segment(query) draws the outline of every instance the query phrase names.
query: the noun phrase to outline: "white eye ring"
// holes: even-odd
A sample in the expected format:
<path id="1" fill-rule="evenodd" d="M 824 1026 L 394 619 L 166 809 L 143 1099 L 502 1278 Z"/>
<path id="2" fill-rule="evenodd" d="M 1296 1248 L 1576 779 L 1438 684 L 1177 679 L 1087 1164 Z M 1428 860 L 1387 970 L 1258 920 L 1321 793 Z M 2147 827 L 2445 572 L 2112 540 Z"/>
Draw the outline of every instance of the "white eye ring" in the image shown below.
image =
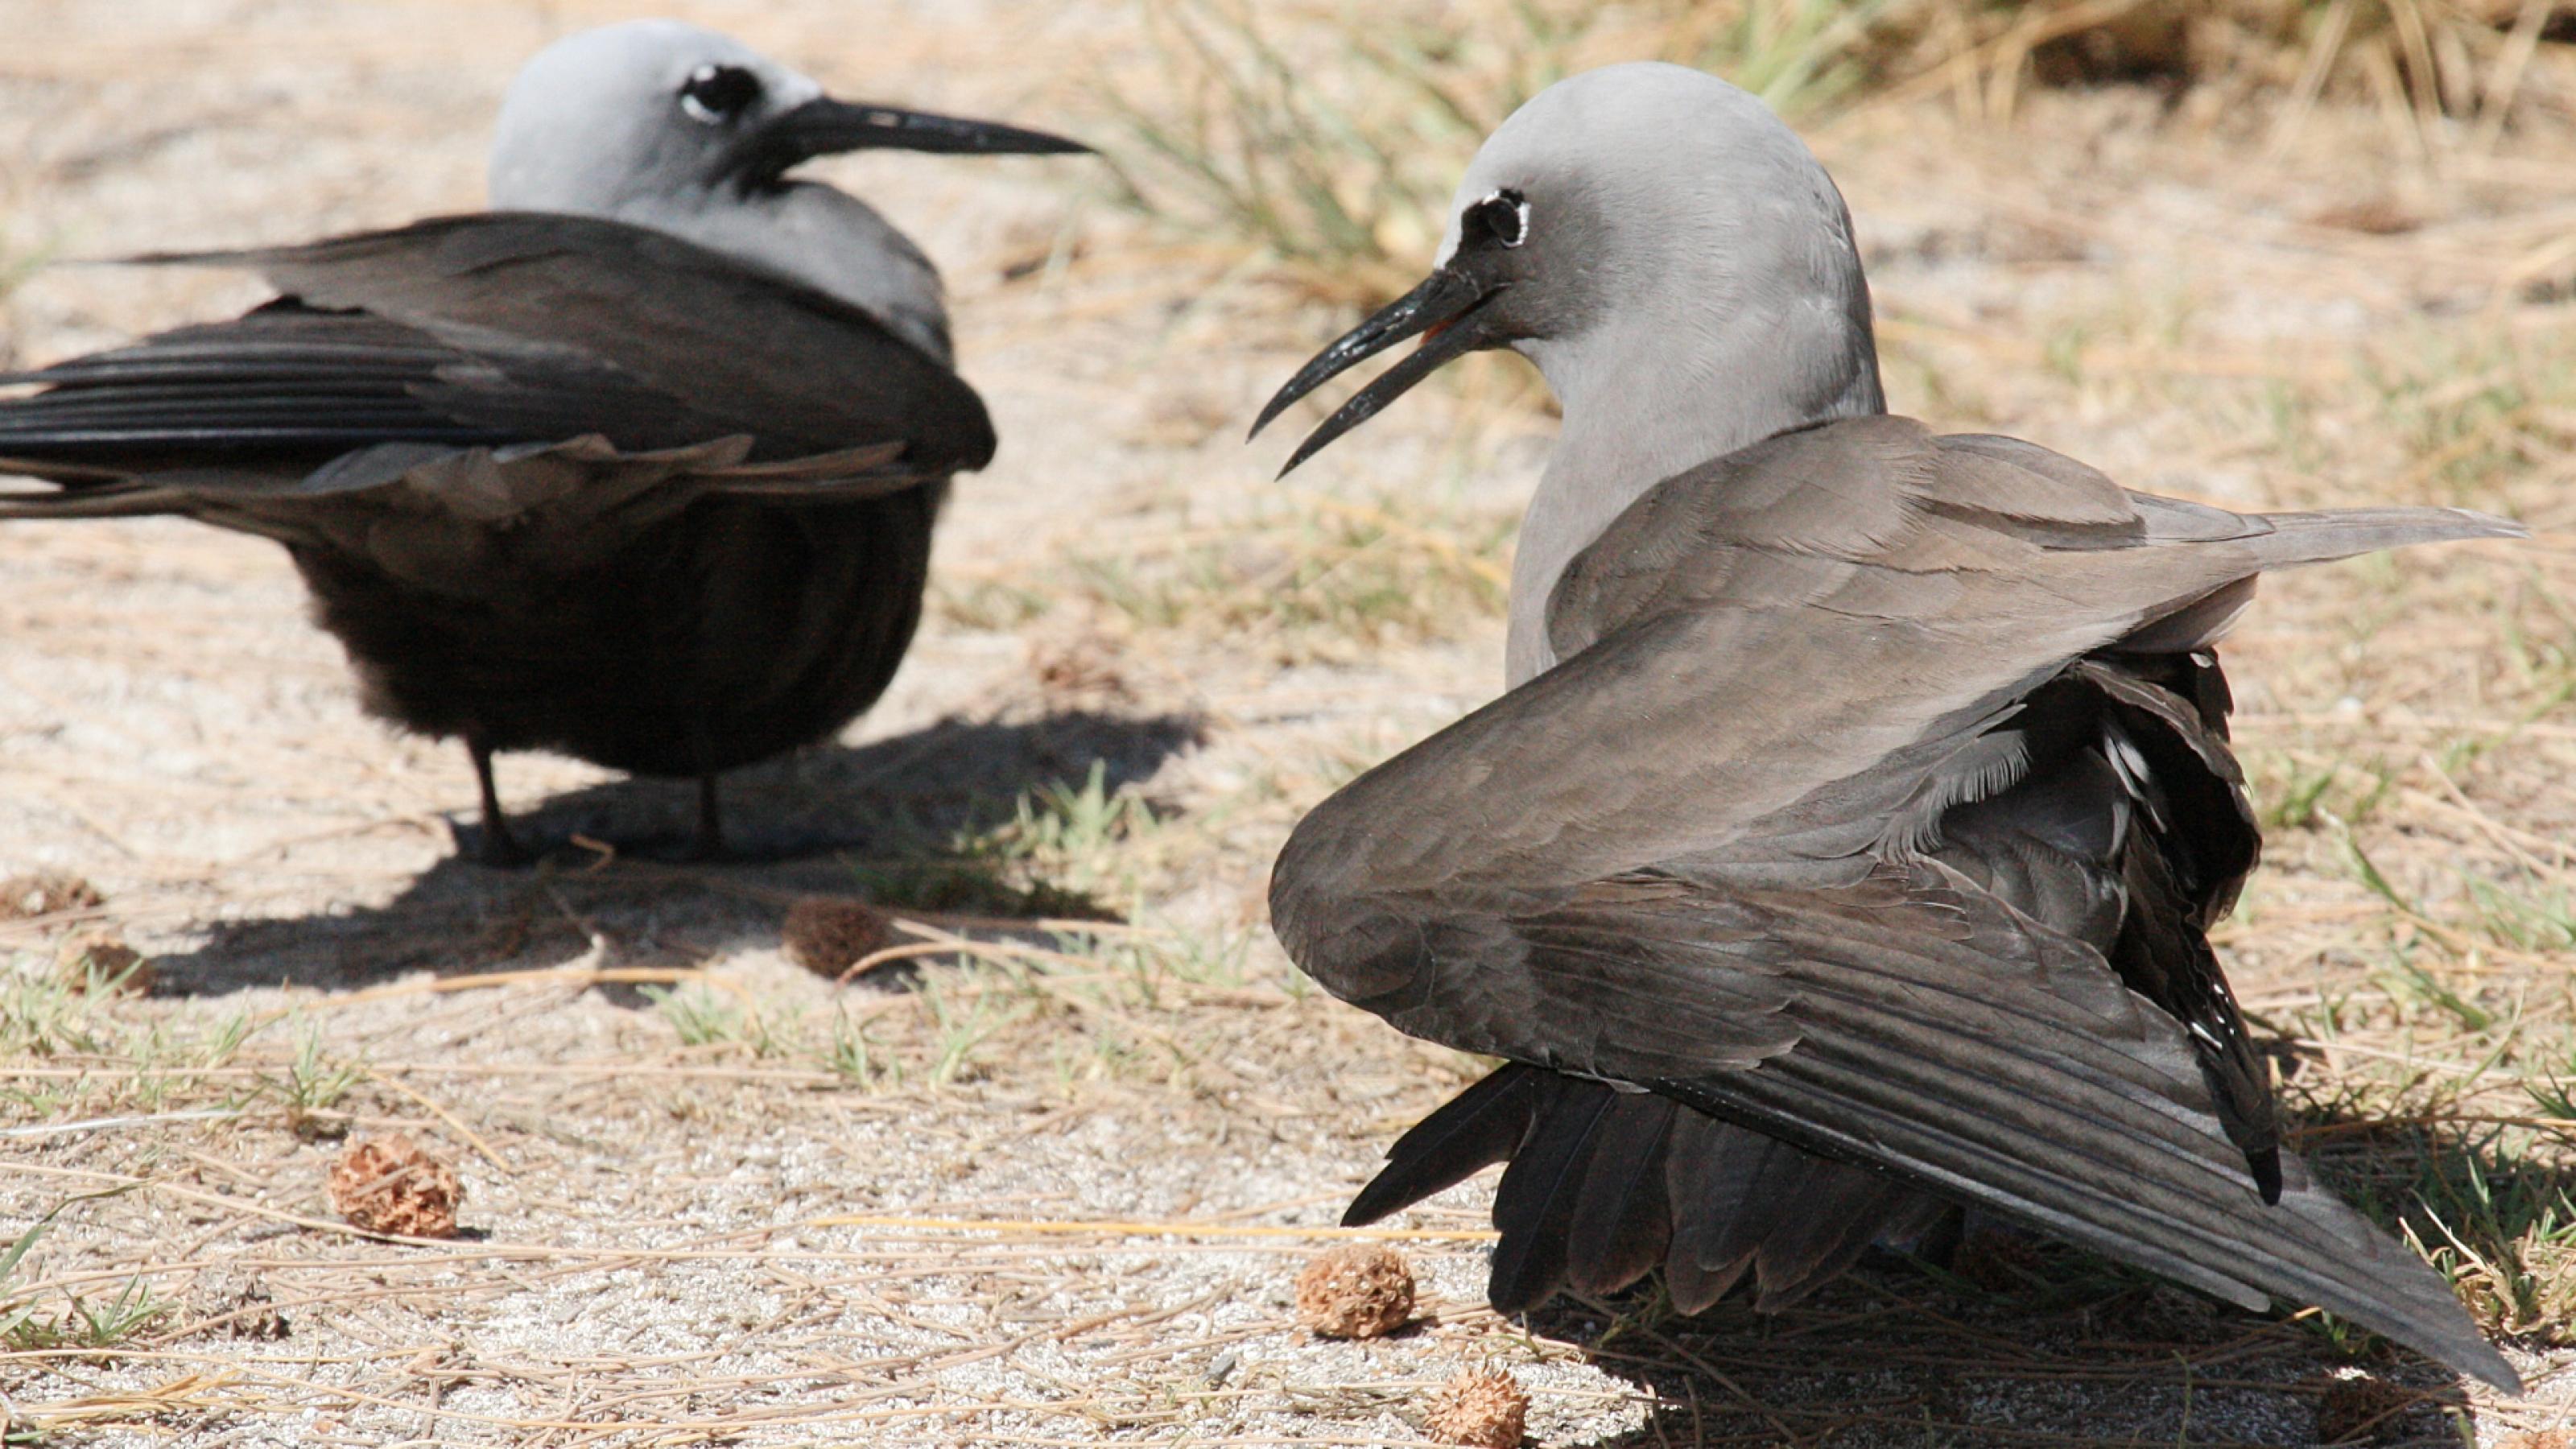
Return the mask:
<path id="1" fill-rule="evenodd" d="M 1515 191 L 1497 190 L 1478 202 L 1475 209 L 1481 211 L 1499 205 L 1508 208 L 1514 221 L 1508 236 L 1499 228 L 1494 228 L 1494 233 L 1499 243 L 1506 248 L 1517 248 L 1524 244 L 1529 234 L 1530 205 L 1526 197 Z"/>
<path id="2" fill-rule="evenodd" d="M 721 124 L 724 118 L 697 98 L 694 92 L 695 88 L 712 80 L 719 70 L 714 64 L 703 64 L 692 72 L 680 95 L 680 107 L 692 120 L 711 125 Z"/>
<path id="3" fill-rule="evenodd" d="M 694 121 L 711 126 L 724 125 L 739 117 L 748 105 L 760 96 L 761 88 L 758 78 L 740 67 L 710 63 L 697 66 L 680 89 L 680 109 Z M 723 94 L 712 93 L 723 82 Z M 708 102 L 711 94 L 715 104 Z"/>

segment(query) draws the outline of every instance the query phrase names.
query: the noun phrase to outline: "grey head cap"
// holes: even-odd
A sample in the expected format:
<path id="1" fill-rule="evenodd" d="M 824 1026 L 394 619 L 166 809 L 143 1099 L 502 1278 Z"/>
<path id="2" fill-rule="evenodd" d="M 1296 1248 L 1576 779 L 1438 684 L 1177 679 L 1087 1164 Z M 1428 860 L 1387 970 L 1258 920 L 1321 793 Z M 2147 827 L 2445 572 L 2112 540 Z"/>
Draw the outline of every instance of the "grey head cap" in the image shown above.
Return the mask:
<path id="1" fill-rule="evenodd" d="M 489 165 L 489 201 L 497 209 L 574 213 L 660 229 L 835 295 L 869 312 L 944 363 L 949 360 L 946 319 L 937 272 L 913 244 L 865 204 L 827 185 L 788 179 L 789 169 L 815 156 L 878 147 L 969 154 L 1082 152 L 1088 149 L 1062 137 L 991 123 L 835 100 L 815 80 L 716 32 L 669 19 L 629 21 L 578 33 L 548 46 L 524 65 L 508 89 L 498 120 Z"/>
<path id="2" fill-rule="evenodd" d="M 1585 72 L 1555 84 L 1516 110 L 1478 150 L 1456 194 L 1431 277 L 1310 360 L 1266 407 L 1254 431 L 1327 379 L 1409 337 L 1428 334 L 1422 346 L 1372 382 L 1314 432 L 1289 460 L 1292 468 L 1453 358 L 1472 350 L 1509 346 L 1537 363 L 1563 407 L 1564 427 L 1522 530 L 1513 576 L 1511 674 L 1515 682 L 1544 666 L 1544 601 L 1563 565 L 1640 494 L 1664 478 L 1792 427 L 1884 410 L 1866 286 L 1845 202 L 1805 144 L 1757 98 L 1706 73 L 1662 63 L 1629 63 Z"/>

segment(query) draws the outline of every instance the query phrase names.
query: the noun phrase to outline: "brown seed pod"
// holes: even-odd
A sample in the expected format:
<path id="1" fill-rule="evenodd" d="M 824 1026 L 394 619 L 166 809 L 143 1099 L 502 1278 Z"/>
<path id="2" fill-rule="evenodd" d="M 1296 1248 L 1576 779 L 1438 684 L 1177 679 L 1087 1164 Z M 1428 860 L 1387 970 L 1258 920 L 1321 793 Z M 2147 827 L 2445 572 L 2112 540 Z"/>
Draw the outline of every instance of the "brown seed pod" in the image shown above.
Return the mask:
<path id="1" fill-rule="evenodd" d="M 353 1225 L 365 1230 L 413 1237 L 452 1238 L 457 1232 L 456 1207 L 464 1193 L 453 1169 L 420 1149 L 406 1136 L 400 1134 L 354 1143 L 332 1167 L 327 1187 L 331 1207 Z"/>
<path id="2" fill-rule="evenodd" d="M 1298 1277 L 1296 1288 L 1297 1319 L 1315 1334 L 1332 1338 L 1361 1339 L 1385 1336 L 1404 1324 L 1411 1315 L 1416 1292 L 1412 1270 L 1400 1254 L 1379 1243 L 1350 1243 L 1331 1248 L 1313 1258 Z"/>
<path id="3" fill-rule="evenodd" d="M 811 972 L 836 979 L 859 961 L 893 943 L 894 931 L 887 914 L 867 902 L 847 897 L 811 895 L 800 898 L 791 906 L 782 929 L 782 943 L 789 958 Z"/>
<path id="4" fill-rule="evenodd" d="M 1529 1396 L 1509 1371 L 1487 1367 L 1464 1371 L 1449 1381 L 1436 1398 L 1424 1425 L 1425 1436 L 1437 1442 L 1477 1449 L 1516 1449 L 1525 1435 Z"/>

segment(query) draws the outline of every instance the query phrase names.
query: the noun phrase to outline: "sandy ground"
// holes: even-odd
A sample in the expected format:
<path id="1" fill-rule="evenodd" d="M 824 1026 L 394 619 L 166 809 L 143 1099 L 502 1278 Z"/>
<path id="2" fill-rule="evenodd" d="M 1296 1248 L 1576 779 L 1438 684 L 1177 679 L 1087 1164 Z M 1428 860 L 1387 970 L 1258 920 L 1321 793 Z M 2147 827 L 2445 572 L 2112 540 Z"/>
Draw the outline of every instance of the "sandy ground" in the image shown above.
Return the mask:
<path id="1" fill-rule="evenodd" d="M 166 521 L 0 530 L 0 870 L 85 877 L 106 904 L 0 927 L 14 985 L 0 1007 L 0 1232 L 53 1219 L 0 1295 L 57 1325 L 138 1303 L 160 1310 L 105 1352 L 77 1340 L 0 1355 L 0 1412 L 17 1431 L 121 1444 L 1416 1443 L 1430 1391 L 1464 1366 L 1499 1363 L 1533 1392 L 1532 1442 L 1559 1444 L 2311 1443 L 2340 1378 L 2404 1384 L 2382 1442 L 2546 1445 L 2567 1394 L 2555 1324 L 2509 1324 L 2534 1400 L 2503 1407 L 2419 1363 L 2076 1264 L 2041 1289 L 1983 1291 L 1887 1264 L 1776 1320 L 1734 1308 L 1679 1326 L 1625 1303 L 1504 1324 L 1481 1306 L 1484 1181 L 1392 1225 L 1426 1295 L 1417 1327 L 1375 1344 L 1321 1343 L 1293 1326 L 1290 1283 L 1382 1146 L 1469 1070 L 1302 989 L 1266 935 L 1260 884 L 1285 827 L 1339 780 L 1484 698 L 1500 671 L 1492 581 L 1550 425 L 1504 363 L 1417 398 L 1282 486 L 1268 480 L 1287 443 L 1238 444 L 1258 400 L 1346 318 L 1118 209 L 1082 161 L 873 158 L 827 167 L 919 239 L 949 275 L 962 361 L 1005 441 L 942 524 L 935 609 L 891 695 L 838 744 L 735 776 L 731 818 L 757 863 L 681 868 L 564 843 L 676 836 L 689 795 L 550 757 L 505 760 L 503 793 L 559 851 L 527 875 L 461 864 L 451 835 L 474 801 L 464 753 L 368 721 L 274 547 Z M 2540 284 L 2576 217 L 2572 138 L 2523 134 L 2435 169 L 2393 158 L 2373 117 L 2325 108 L 2273 155 L 2119 93 L 2035 99 L 2013 126 L 1960 127 L 1938 101 L 1860 112 L 1820 135 L 1867 239 L 1899 409 L 2035 437 L 2148 486 L 2244 505 L 2404 499 L 2469 502 L 2568 528 L 2567 309 Z M 2528 864 L 2564 887 L 2576 718 L 2564 705 L 2576 558 L 2561 535 L 2520 551 L 2483 547 L 2280 580 L 2233 649 L 2248 757 L 2267 802 L 2322 785 L 2227 936 L 2246 999 L 2314 1035 L 2314 1010 L 2381 1010 L 2387 962 L 2441 951 L 2489 992 L 2565 1005 L 2563 942 L 2460 946 L 2468 881 Z M 478 205 L 484 125 L 515 63 L 553 34 L 626 12 L 602 3 L 0 3 L 0 262 L 289 239 Z M 993 3 L 846 4 L 676 4 L 856 94 L 1117 139 L 1084 76 L 1134 43 L 1125 8 Z M 787 962 L 778 921 L 800 893 L 857 891 L 961 841 L 990 889 L 1042 884 L 1126 920 L 1086 932 L 978 925 L 981 965 L 935 960 L 910 986 L 837 988 Z M 224 274 L 52 267 L 5 294 L 0 358 L 37 363 L 261 296 Z M 405 1130 L 458 1165 L 468 1236 L 444 1245 L 384 1242 L 338 1224 L 321 1185 L 346 1136 Z M 2468 390 L 2536 369 L 2563 389 L 2525 399 L 2512 448 L 2417 435 L 2452 368 Z M 105 925 L 154 958 L 148 997 L 67 999 L 42 989 L 67 934 Z M 2366 888 L 2352 846 L 2385 869 L 2411 914 Z M 2403 219 L 2387 233 L 2333 219 L 2358 206 Z"/>

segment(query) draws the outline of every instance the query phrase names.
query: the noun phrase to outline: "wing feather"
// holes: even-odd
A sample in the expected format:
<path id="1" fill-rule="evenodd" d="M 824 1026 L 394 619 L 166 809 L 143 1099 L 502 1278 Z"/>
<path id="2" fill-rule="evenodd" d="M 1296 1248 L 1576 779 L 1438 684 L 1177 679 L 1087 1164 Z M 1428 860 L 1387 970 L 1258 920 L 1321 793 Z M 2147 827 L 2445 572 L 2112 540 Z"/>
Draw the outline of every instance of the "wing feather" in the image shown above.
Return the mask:
<path id="1" fill-rule="evenodd" d="M 30 372 L 0 375 L 0 386 L 41 389 L 0 403 L 0 467 L 65 484 L 62 493 L 0 495 L 0 517 L 189 510 L 194 483 L 149 475 L 222 470 L 232 488 L 293 493 L 309 471 L 366 448 L 516 449 L 598 439 L 613 453 L 638 457 L 742 438 L 751 463 L 783 465 L 757 478 L 710 480 L 716 489 L 802 497 L 799 484 L 832 482 L 794 464 L 867 453 L 878 476 L 890 448 L 914 479 L 983 466 L 994 442 L 981 402 L 955 375 L 855 308 L 656 232 L 588 218 L 501 213 L 452 218 L 296 247 L 142 260 L 256 267 L 288 295 L 233 321 L 188 327 Z"/>

